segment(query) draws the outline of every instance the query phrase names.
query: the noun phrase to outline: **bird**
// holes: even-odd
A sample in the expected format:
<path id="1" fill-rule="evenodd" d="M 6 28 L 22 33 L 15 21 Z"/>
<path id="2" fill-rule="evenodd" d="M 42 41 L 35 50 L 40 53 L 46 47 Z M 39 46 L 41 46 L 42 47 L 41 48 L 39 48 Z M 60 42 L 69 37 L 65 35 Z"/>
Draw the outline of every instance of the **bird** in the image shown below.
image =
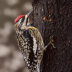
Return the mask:
<path id="1" fill-rule="evenodd" d="M 49 44 L 53 44 L 51 45 L 55 48 L 54 44 L 50 41 L 45 47 L 44 44 L 42 36 L 39 30 L 34 26 L 30 24 L 29 20 L 29 16 L 33 11 L 34 10 L 31 11 L 25 15 L 21 15 L 16 18 L 14 22 L 14 26 L 16 31 L 17 40 L 19 48 L 22 53 L 25 63 L 28 68 L 29 72 L 40 72 L 40 65 L 43 57 L 43 53 L 46 48 L 47 48 Z M 52 36 L 51 39 L 53 38 Z"/>

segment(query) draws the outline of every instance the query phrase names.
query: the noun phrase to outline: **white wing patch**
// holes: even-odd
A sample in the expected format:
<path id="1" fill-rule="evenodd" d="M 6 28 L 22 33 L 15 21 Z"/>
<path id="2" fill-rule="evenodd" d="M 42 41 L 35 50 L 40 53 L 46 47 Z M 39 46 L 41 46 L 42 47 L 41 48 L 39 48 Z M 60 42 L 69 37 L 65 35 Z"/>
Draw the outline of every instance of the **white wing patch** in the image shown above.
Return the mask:
<path id="1" fill-rule="evenodd" d="M 33 41 L 34 43 L 33 48 L 34 54 L 36 54 L 37 48 L 37 43 L 35 38 L 33 36 Z"/>

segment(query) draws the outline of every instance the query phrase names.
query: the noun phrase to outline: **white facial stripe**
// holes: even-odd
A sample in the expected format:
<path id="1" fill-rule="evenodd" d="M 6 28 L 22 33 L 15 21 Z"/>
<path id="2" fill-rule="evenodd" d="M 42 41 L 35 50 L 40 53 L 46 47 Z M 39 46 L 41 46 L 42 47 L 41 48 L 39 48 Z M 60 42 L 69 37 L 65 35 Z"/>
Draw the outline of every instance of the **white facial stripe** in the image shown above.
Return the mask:
<path id="1" fill-rule="evenodd" d="M 24 22 L 25 24 L 28 16 L 26 14 Z"/>

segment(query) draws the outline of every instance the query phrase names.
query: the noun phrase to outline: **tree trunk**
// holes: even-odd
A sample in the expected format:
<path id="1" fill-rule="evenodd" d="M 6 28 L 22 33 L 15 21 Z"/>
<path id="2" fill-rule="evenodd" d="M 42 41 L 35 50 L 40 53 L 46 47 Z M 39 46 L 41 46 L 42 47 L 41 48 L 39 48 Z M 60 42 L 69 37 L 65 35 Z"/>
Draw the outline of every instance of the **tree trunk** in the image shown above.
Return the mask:
<path id="1" fill-rule="evenodd" d="M 33 10 L 34 8 L 33 17 L 33 21 L 34 25 L 38 28 L 43 38 L 45 46 L 47 43 L 48 45 L 49 39 L 50 41 L 50 36 L 54 36 L 54 44 L 56 48 L 50 48 L 53 46 L 49 46 L 45 52 L 44 53 L 43 59 L 41 65 L 41 72 L 72 72 L 72 0 L 34 0 L 33 3 Z"/>

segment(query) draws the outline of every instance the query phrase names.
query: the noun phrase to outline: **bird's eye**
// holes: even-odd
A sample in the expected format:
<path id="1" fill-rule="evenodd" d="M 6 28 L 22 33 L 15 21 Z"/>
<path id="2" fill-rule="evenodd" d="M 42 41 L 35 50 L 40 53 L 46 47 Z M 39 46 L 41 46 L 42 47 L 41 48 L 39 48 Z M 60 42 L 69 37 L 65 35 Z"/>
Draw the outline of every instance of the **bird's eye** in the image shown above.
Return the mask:
<path id="1" fill-rule="evenodd" d="M 24 16 L 23 18 L 22 18 L 20 23 L 23 23 L 25 18 Z"/>

